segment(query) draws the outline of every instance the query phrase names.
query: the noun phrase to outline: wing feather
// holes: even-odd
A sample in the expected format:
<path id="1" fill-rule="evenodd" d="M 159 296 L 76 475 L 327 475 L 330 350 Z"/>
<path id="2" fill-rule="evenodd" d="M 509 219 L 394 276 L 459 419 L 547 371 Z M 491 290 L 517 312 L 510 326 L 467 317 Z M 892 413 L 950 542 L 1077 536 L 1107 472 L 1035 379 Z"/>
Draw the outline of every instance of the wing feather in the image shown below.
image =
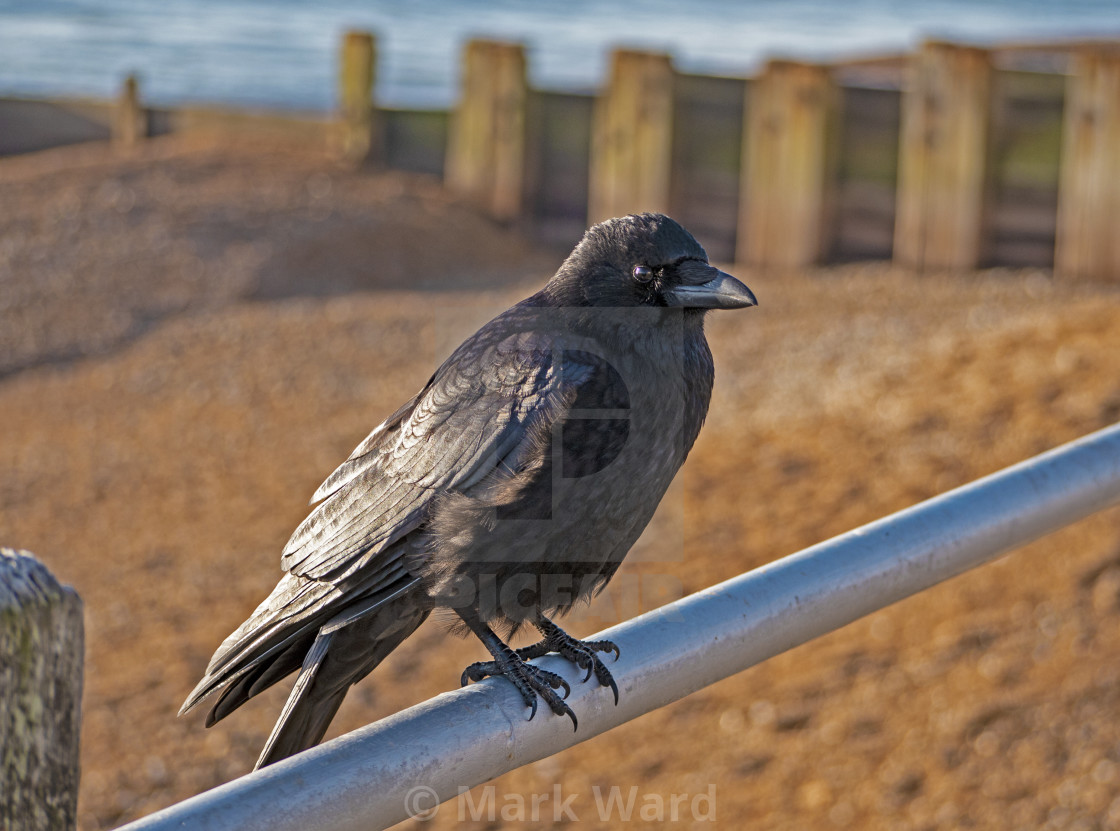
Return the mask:
<path id="1" fill-rule="evenodd" d="M 579 372 L 561 371 L 554 364 L 555 343 L 545 336 L 518 329 L 500 317 L 461 346 L 412 400 L 374 430 L 315 493 L 325 498 L 294 532 L 283 552 L 282 566 L 288 573 L 312 579 L 334 581 L 380 568 L 379 557 L 396 542 L 422 525 L 434 500 L 444 492 L 470 489 L 491 473 L 527 439 L 528 425 L 545 414 L 556 418 L 572 387 L 585 376 Z"/>
<path id="2" fill-rule="evenodd" d="M 368 456 L 378 445 L 387 433 L 398 428 L 401 422 L 414 408 L 419 398 L 418 393 L 373 430 L 352 453 L 347 460 L 328 477 L 316 491 L 310 500 L 310 504 L 318 503 L 337 491 L 365 469 L 368 464 Z"/>

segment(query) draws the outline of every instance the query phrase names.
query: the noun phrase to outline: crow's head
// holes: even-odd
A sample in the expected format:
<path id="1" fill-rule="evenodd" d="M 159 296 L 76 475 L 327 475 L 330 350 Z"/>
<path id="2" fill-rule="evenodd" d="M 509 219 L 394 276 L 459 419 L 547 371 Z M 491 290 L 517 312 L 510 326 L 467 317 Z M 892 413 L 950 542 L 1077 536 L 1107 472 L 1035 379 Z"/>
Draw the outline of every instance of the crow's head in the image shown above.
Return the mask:
<path id="1" fill-rule="evenodd" d="M 735 278 L 709 265 L 705 251 L 690 233 L 674 220 L 662 214 L 646 213 L 607 220 L 590 228 L 541 294 L 555 305 L 612 307 L 627 306 L 676 307 L 701 310 L 739 308 L 756 305 L 754 294 Z"/>

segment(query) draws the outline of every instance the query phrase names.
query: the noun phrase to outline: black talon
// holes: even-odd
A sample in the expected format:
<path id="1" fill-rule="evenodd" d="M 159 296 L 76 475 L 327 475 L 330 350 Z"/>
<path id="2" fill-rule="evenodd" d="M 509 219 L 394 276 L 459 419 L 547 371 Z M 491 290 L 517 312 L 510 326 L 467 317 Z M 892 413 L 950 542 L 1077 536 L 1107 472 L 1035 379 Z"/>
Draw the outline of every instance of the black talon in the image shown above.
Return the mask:
<path id="1" fill-rule="evenodd" d="M 462 672 L 461 685 L 488 677 L 502 676 L 512 683 L 530 709 L 529 721 L 535 716 L 538 708 L 538 698 L 543 699 L 555 715 L 567 715 L 572 721 L 574 730 L 578 730 L 578 720 L 573 710 L 564 701 L 571 695 L 571 687 L 563 677 L 526 662 L 550 653 L 556 653 L 587 672 L 581 682 L 586 683 L 594 674 L 600 686 L 611 688 L 616 706 L 619 701 L 619 688 L 609 670 L 598 656 L 597 652 L 613 652 L 616 660 L 620 658 L 620 650 L 613 642 L 604 640 L 583 642 L 571 637 L 543 615 L 535 624 L 544 637 L 540 642 L 514 650 L 507 646 L 484 622 L 459 614 L 484 643 L 495 660 L 471 664 Z M 563 696 L 555 691 L 563 689 Z"/>
<path id="2" fill-rule="evenodd" d="M 603 666 L 604 674 L 603 676 L 597 676 L 599 681 L 602 686 L 609 686 L 613 693 L 615 706 L 617 706 L 619 699 L 619 690 L 617 684 L 609 672 L 607 672 L 605 667 L 601 663 L 598 665 Z"/>
<path id="3" fill-rule="evenodd" d="M 563 699 L 565 699 L 570 696 L 571 692 L 571 688 L 569 684 L 561 677 L 557 675 L 556 677 L 559 682 L 559 685 L 554 685 L 553 689 L 558 689 L 562 686 L 564 690 Z"/>
<path id="4" fill-rule="evenodd" d="M 504 677 L 518 690 L 530 712 L 527 720 L 532 720 L 538 710 L 538 698 L 543 699 L 556 715 L 566 715 L 572 719 L 574 726 L 578 727 L 578 721 L 573 711 L 563 700 L 571 694 L 571 687 L 562 676 L 526 662 L 524 655 L 533 654 L 533 647 L 515 651 L 505 644 L 482 622 L 467 620 L 491 653 L 495 660 L 471 664 L 462 673 L 461 684 L 465 686 L 470 681 L 480 681 L 487 677 Z M 563 689 L 563 697 L 555 691 Z M 542 656 L 547 650 L 538 652 Z"/>
<path id="5" fill-rule="evenodd" d="M 517 650 L 518 654 L 523 657 L 538 657 L 549 652 L 558 654 L 587 672 L 582 680 L 584 684 L 594 674 L 601 686 L 608 687 L 612 690 L 616 706 L 619 700 L 619 690 L 610 672 L 596 653 L 601 652 L 613 652 L 615 661 L 619 659 L 621 653 L 617 645 L 607 640 L 583 642 L 571 637 L 554 623 L 542 616 L 536 625 L 544 636 L 542 642 Z"/>
<path id="6" fill-rule="evenodd" d="M 463 672 L 461 678 L 461 686 L 465 686 L 472 681 L 477 682 L 491 675 L 500 675 L 501 673 L 496 662 L 491 661 L 489 662 L 477 662 L 468 666 Z"/>
<path id="7" fill-rule="evenodd" d="M 613 652 L 616 662 L 620 657 L 620 648 L 611 641 L 603 640 L 592 642 L 582 642 L 584 646 L 598 652 Z"/>

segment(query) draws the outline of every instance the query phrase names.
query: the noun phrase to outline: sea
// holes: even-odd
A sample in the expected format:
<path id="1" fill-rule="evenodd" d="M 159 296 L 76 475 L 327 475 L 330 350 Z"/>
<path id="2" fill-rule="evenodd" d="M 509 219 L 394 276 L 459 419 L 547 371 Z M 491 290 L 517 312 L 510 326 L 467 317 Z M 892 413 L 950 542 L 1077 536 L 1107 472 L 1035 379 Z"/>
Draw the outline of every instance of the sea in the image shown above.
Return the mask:
<path id="1" fill-rule="evenodd" d="M 346 29 L 372 30 L 378 37 L 377 99 L 385 106 L 441 109 L 456 100 L 460 48 L 471 37 L 489 37 L 523 42 L 528 50 L 531 82 L 542 90 L 591 91 L 603 81 L 611 47 L 624 46 L 669 52 L 682 71 L 747 76 L 769 57 L 826 60 L 908 50 L 926 36 L 980 43 L 1045 39 L 1120 37 L 1120 0 L 651 0 L 319 0 L 0 0 L 0 97 L 114 96 L 127 73 L 138 73 L 144 98 L 157 106 L 197 102 L 325 112 L 334 106 L 337 44 Z"/>

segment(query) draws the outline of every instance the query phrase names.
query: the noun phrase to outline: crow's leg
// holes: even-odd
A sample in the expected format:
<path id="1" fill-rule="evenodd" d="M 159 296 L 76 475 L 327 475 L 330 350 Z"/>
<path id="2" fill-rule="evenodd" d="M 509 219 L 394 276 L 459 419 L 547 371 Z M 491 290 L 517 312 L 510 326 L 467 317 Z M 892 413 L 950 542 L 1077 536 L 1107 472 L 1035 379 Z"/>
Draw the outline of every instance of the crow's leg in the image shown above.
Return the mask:
<path id="1" fill-rule="evenodd" d="M 470 681 L 479 681 L 488 676 L 501 676 L 510 681 L 521 694 L 527 706 L 531 707 L 530 720 L 536 715 L 538 694 L 556 715 L 568 715 L 572 720 L 574 728 L 578 728 L 578 721 L 573 711 L 555 690 L 563 689 L 565 698 L 570 692 L 570 687 L 561 676 L 525 662 L 521 656 L 498 638 L 491 628 L 470 614 L 460 612 L 460 616 L 468 626 L 479 638 L 493 657 L 494 661 L 474 663 L 465 669 L 461 678 L 461 684 L 465 686 Z"/>
<path id="2" fill-rule="evenodd" d="M 587 681 L 593 673 L 602 686 L 611 688 L 617 706 L 619 698 L 618 687 L 610 672 L 597 655 L 598 652 L 613 652 L 616 661 L 620 655 L 620 649 L 612 641 L 580 641 L 570 636 L 552 621 L 540 615 L 534 623 L 544 637 L 540 642 L 516 650 L 519 657 L 526 660 L 537 658 L 549 653 L 556 653 L 588 672 L 582 680 Z"/>

